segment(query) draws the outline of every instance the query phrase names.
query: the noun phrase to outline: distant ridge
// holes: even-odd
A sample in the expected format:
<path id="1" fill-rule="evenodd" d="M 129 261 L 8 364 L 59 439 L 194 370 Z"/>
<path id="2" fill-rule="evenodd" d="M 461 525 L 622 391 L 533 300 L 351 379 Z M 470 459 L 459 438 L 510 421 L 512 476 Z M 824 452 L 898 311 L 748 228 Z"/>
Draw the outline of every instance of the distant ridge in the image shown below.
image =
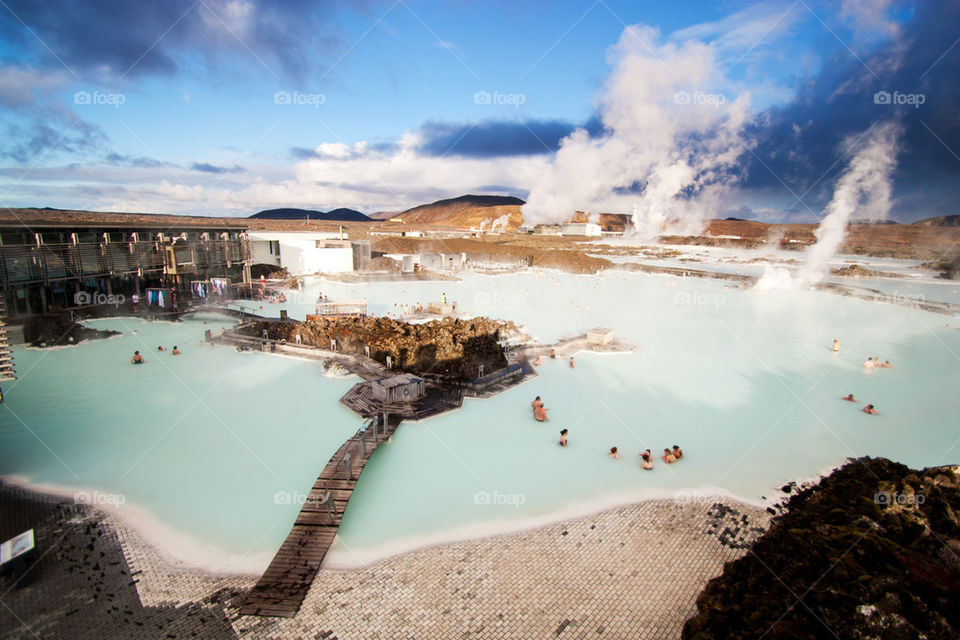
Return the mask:
<path id="1" fill-rule="evenodd" d="M 915 222 L 912 224 L 923 226 L 936 226 L 953 227 L 960 226 L 960 214 L 955 214 L 951 215 L 946 215 L 927 218 Z"/>
<path id="2" fill-rule="evenodd" d="M 439 200 L 430 204 L 420 205 L 404 211 L 401 215 L 418 211 L 423 209 L 456 206 L 492 207 L 493 206 L 508 206 L 510 205 L 521 206 L 526 202 L 519 198 L 509 196 L 491 195 L 476 195 L 468 194 L 454 198 Z"/>
<path id="3" fill-rule="evenodd" d="M 381 219 L 401 220 L 405 223 L 465 227 L 492 226 L 496 220 L 501 228 L 515 230 L 522 222 L 520 208 L 525 203 L 522 199 L 510 196 L 466 194 L 462 196 L 441 200 L 431 203 L 417 206 L 391 215 L 386 212 L 377 215 Z"/>
<path id="4" fill-rule="evenodd" d="M 352 222 L 358 222 L 371 221 L 369 217 L 358 211 L 347 208 L 340 208 L 327 212 L 294 208 L 280 208 L 276 209 L 266 210 L 250 215 L 248 218 L 278 220 L 318 220 Z"/>

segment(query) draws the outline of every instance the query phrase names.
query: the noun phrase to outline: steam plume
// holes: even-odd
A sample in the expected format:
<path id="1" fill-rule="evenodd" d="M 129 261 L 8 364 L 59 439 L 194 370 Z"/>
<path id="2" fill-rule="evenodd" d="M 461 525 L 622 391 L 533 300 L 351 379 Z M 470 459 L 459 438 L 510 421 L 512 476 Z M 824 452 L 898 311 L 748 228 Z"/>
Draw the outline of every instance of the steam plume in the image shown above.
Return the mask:
<path id="1" fill-rule="evenodd" d="M 744 132 L 748 120 L 749 93 L 730 101 L 719 89 L 723 74 L 716 63 L 714 47 L 697 41 L 661 43 L 658 31 L 644 26 L 627 27 L 609 55 L 613 69 L 599 102 L 604 134 L 592 139 L 586 130 L 578 129 L 562 141 L 554 161 L 535 182 L 522 211 L 525 223 L 564 222 L 578 209 L 588 213 L 632 211 L 635 230 L 644 235 L 656 235 L 669 226 L 675 233 L 699 233 L 721 206 L 724 193 L 735 180 L 732 170 L 738 158 L 750 147 Z"/>

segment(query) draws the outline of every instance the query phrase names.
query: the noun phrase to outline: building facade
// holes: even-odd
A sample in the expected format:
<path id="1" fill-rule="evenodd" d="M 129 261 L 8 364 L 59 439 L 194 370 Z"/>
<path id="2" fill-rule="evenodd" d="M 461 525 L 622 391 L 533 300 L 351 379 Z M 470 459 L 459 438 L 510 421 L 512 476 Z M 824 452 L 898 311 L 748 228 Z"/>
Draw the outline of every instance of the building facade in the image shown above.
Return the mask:
<path id="1" fill-rule="evenodd" d="M 188 297 L 194 282 L 209 282 L 211 278 L 237 283 L 248 279 L 248 254 L 241 224 L 229 221 L 220 222 L 215 218 L 191 218 L 171 216 L 146 216 L 84 212 L 56 212 L 9 210 L 0 219 L 0 276 L 7 315 L 12 318 L 83 306 L 93 303 L 115 300 L 132 300 L 134 295 L 142 298 L 150 288 L 182 292 Z"/>

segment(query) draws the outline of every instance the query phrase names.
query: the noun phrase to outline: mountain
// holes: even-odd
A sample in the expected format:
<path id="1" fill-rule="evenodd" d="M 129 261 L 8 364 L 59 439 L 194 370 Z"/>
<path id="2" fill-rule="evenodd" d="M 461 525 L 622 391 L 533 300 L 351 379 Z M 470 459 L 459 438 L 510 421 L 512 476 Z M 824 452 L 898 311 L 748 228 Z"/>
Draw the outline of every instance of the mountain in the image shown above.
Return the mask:
<path id="1" fill-rule="evenodd" d="M 520 209 L 524 201 L 516 197 L 492 195 L 468 195 L 442 200 L 412 208 L 390 216 L 391 219 L 401 219 L 404 223 L 466 227 L 491 226 L 494 221 L 507 216 L 505 220 L 507 229 L 516 230 L 522 222 Z"/>
<path id="2" fill-rule="evenodd" d="M 914 222 L 913 224 L 923 226 L 942 226 L 953 227 L 960 226 L 960 214 L 955 214 L 951 215 L 946 215 L 928 218 Z"/>
<path id="3" fill-rule="evenodd" d="M 249 218 L 279 220 L 320 220 L 350 222 L 358 222 L 371 221 L 369 217 L 358 211 L 346 208 L 340 208 L 327 212 L 294 208 L 280 208 L 276 209 L 266 210 L 250 215 Z"/>

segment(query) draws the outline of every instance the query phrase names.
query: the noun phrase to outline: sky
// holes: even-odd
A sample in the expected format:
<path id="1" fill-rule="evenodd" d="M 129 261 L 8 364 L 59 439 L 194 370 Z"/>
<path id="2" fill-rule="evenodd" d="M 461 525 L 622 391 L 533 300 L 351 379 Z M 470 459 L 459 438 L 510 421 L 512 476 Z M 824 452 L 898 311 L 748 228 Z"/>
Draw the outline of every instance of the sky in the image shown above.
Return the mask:
<path id="1" fill-rule="evenodd" d="M 903 222 L 960 212 L 960 88 L 960 2 L 859 0 L 620 2 L 614 0 L 533 2 L 457 1 L 268 2 L 260 0 L 81 1 L 64 3 L 1 0 L 0 13 L 0 206 L 236 216 L 278 207 L 393 211 L 469 192 L 530 197 L 530 215 L 545 219 L 569 217 L 572 210 L 625 212 L 636 206 L 674 211 L 696 206 L 699 215 L 787 222 L 819 220 L 847 163 L 851 141 L 889 123 L 899 129 L 891 217 Z"/>

